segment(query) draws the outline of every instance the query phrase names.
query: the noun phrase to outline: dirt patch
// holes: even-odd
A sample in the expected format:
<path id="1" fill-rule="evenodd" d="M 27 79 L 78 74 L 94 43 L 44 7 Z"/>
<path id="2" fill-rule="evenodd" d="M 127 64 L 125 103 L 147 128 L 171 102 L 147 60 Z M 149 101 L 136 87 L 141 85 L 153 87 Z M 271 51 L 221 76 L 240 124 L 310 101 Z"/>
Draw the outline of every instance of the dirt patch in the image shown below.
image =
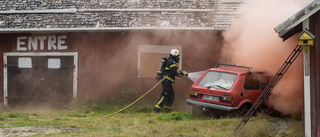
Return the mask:
<path id="1" fill-rule="evenodd" d="M 73 131 L 78 129 L 73 128 L 57 127 L 56 128 L 50 127 L 16 127 L 14 128 L 1 128 L 0 131 L 0 136 L 3 137 L 19 136 L 20 137 L 30 136 L 38 134 L 48 134 L 64 132 L 69 131 Z"/>
<path id="2" fill-rule="evenodd" d="M 282 137 L 288 135 L 288 133 L 291 127 L 292 128 L 295 124 L 297 127 L 296 123 L 297 125 L 297 123 L 290 120 L 275 119 L 270 121 L 271 123 L 268 129 L 266 129 L 270 132 L 268 133 L 272 133 L 275 137 Z M 303 133 L 302 132 L 297 135 L 298 136 L 303 136 Z M 303 123 L 300 123 L 300 124 L 300 125 L 297 126 L 303 126 L 301 125 Z"/>

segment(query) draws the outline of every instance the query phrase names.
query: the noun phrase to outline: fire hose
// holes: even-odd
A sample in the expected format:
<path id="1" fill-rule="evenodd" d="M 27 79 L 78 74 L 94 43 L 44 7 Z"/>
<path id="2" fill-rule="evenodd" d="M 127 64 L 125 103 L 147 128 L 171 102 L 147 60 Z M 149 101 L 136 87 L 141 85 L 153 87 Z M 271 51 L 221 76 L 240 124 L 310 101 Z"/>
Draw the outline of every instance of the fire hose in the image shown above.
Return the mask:
<path id="1" fill-rule="evenodd" d="M 128 108 L 137 102 L 144 97 L 149 93 L 156 87 L 165 79 L 169 76 L 166 76 L 161 80 L 148 91 L 136 100 L 127 106 L 113 113 L 103 116 L 102 118 L 107 117 L 113 116 L 114 115 Z"/>
<path id="2" fill-rule="evenodd" d="M 168 77 L 169 76 L 166 76 L 161 80 L 148 91 L 136 100 L 130 104 L 123 108 L 115 112 L 101 117 L 101 118 L 108 117 L 112 116 L 128 108 L 136 103 L 144 97 L 158 86 L 162 81 Z M 5 124 L 20 123 L 27 122 L 23 120 L 20 121 L 4 122 L 0 123 L 0 125 Z M 51 121 L 49 120 L 39 120 L 42 121 Z"/>

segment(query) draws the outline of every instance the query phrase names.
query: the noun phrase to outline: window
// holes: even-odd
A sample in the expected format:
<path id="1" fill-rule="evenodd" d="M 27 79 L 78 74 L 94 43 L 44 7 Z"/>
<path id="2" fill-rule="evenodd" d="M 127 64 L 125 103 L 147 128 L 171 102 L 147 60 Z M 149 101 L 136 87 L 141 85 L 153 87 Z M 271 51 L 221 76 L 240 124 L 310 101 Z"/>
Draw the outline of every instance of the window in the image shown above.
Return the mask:
<path id="1" fill-rule="evenodd" d="M 232 86 L 237 76 L 236 74 L 220 72 L 212 71 L 208 71 L 207 73 L 201 80 L 198 84 L 198 86 L 203 86 L 213 88 L 218 88 L 227 90 L 231 89 Z"/>
<path id="2" fill-rule="evenodd" d="M 265 74 L 259 74 L 257 75 L 261 89 L 264 90 L 264 89 L 267 85 L 270 80 L 272 80 L 269 78 L 271 77 Z"/>
<path id="3" fill-rule="evenodd" d="M 20 57 L 22 58 L 18 58 L 18 67 L 21 68 L 32 68 L 32 59 L 28 57 Z"/>
<path id="4" fill-rule="evenodd" d="M 254 74 L 250 74 L 246 76 L 244 87 L 246 90 L 256 90 L 260 89 L 259 81 L 257 80 L 257 76 Z"/>
<path id="5" fill-rule="evenodd" d="M 58 58 L 49 58 L 48 61 L 48 68 L 53 69 L 59 69 L 61 66 L 61 60 Z"/>
<path id="6" fill-rule="evenodd" d="M 155 45 L 139 45 L 138 52 L 138 77 L 141 78 L 156 78 L 157 74 L 157 71 L 159 67 L 162 57 L 168 57 L 171 50 L 172 49 L 174 48 L 179 50 L 180 52 L 180 58 L 179 69 L 182 69 L 182 56 L 181 47 L 179 46 L 173 46 Z"/>

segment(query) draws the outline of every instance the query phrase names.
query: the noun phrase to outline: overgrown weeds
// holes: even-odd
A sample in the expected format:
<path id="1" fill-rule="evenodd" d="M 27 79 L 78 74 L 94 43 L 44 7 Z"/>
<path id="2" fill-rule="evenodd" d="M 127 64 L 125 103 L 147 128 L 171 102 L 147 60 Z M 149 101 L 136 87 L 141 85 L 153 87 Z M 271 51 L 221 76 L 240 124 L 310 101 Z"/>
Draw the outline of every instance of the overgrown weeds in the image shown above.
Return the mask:
<path id="1" fill-rule="evenodd" d="M 162 113 L 158 115 L 157 114 L 157 118 L 156 116 L 157 120 L 162 121 L 185 121 L 198 119 L 200 117 L 197 117 L 191 114 L 182 112 L 173 112 L 169 113 Z"/>
<path id="2" fill-rule="evenodd" d="M 169 113 L 152 113 L 153 103 L 149 100 L 144 100 L 122 112 L 110 117 L 105 116 L 120 109 L 138 98 L 134 91 L 126 90 L 119 93 L 119 99 L 113 98 L 101 100 L 91 100 L 91 101 L 79 99 L 74 101 L 63 109 L 54 109 L 34 111 L 30 112 L 7 108 L 1 108 L 0 121 L 0 128 L 25 127 L 37 127 L 41 126 L 57 128 L 70 128 L 78 130 L 65 130 L 64 132 L 45 134 L 39 133 L 35 136 L 140 136 L 169 136 L 212 137 L 228 137 L 232 136 L 237 137 L 253 137 L 276 136 L 299 136 L 303 133 L 301 120 L 288 117 L 283 118 L 271 117 L 266 114 L 259 114 L 251 118 L 249 122 L 238 132 L 234 133 L 234 130 L 243 118 L 236 117 L 224 117 L 217 119 L 206 117 L 197 117 L 188 112 L 182 111 L 175 109 Z M 131 97 L 125 98 L 123 94 L 130 93 Z M 186 104 L 180 104 L 176 102 L 176 106 L 183 106 Z M 17 134 L 16 136 L 22 136 Z"/>

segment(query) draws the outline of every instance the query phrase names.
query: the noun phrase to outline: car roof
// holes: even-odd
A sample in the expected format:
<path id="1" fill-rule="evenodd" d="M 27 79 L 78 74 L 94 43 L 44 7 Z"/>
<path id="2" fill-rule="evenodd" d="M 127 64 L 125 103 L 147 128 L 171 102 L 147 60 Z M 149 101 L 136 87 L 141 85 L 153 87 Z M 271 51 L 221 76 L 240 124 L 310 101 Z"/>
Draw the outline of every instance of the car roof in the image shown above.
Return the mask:
<path id="1" fill-rule="evenodd" d="M 241 74 L 239 75 L 244 74 L 248 74 L 249 70 L 250 70 L 251 73 L 258 73 L 265 74 L 263 73 L 267 74 L 266 73 L 265 71 L 257 70 L 250 69 L 238 67 L 219 67 L 217 68 L 212 68 L 207 70 L 210 71 L 214 71 L 225 72 L 230 73 Z"/>

